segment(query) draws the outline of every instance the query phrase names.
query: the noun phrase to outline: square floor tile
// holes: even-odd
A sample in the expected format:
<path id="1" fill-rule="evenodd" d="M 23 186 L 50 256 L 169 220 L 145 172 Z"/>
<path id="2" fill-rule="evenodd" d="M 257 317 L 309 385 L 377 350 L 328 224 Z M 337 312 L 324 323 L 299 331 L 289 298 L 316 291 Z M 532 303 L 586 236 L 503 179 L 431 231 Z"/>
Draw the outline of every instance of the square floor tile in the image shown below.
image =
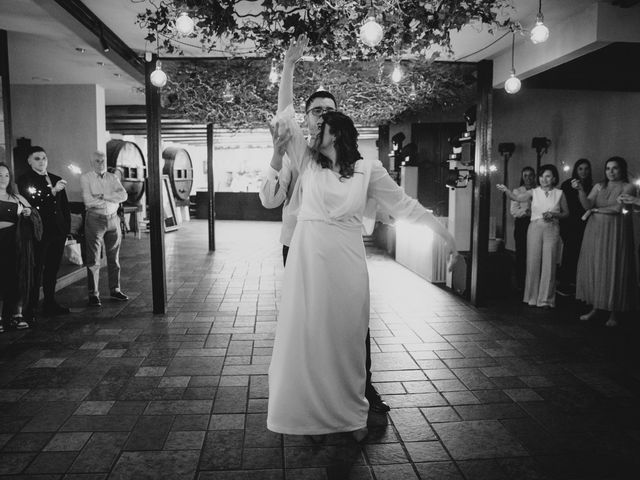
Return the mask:
<path id="1" fill-rule="evenodd" d="M 468 421 L 434 424 L 433 427 L 444 445 L 454 460 L 507 457 L 528 455 L 526 451 L 522 446 L 498 421 L 487 420 L 485 421 Z"/>

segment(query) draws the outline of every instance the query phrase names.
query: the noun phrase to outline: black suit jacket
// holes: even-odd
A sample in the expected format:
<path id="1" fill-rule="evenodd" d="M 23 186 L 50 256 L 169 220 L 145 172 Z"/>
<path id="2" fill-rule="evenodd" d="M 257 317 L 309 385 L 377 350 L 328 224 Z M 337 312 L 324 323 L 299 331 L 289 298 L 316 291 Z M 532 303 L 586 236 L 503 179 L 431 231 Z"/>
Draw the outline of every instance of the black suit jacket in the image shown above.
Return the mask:
<path id="1" fill-rule="evenodd" d="M 46 176 L 38 174 L 33 169 L 19 177 L 17 182 L 19 191 L 33 207 L 37 209 L 41 217 L 43 225 L 43 237 L 66 235 L 70 232 L 70 214 L 68 198 L 64 189 L 53 196 L 51 188 L 47 183 Z M 53 186 L 62 178 L 49 172 L 47 172 Z"/>

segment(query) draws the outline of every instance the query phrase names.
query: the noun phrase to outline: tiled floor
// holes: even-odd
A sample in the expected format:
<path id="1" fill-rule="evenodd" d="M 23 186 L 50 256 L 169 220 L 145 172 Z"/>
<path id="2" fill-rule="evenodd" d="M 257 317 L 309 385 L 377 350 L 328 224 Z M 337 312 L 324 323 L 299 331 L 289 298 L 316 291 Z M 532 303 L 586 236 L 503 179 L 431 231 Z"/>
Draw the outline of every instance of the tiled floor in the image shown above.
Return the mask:
<path id="1" fill-rule="evenodd" d="M 102 309 L 87 309 L 84 283 L 64 288 L 60 297 L 74 308 L 71 316 L 43 320 L 36 330 L 0 334 L 0 478 L 67 479 L 185 479 L 220 480 L 321 479 L 434 480 L 527 479 L 640 479 L 640 409 L 638 329 L 632 319 L 615 331 L 575 321 L 575 308 L 568 302 L 552 313 L 521 307 L 516 300 L 477 310 L 451 294 L 425 282 L 380 253 L 370 252 L 374 381 L 392 408 L 389 417 L 371 418 L 370 436 L 362 446 L 345 435 L 332 435 L 322 444 L 303 438 L 276 435 L 266 430 L 267 369 L 273 340 L 281 266 L 278 223 L 217 222 L 217 252 L 207 254 L 206 223 L 197 220 L 166 236 L 168 303 L 167 315 L 152 316 L 148 240 L 126 237 L 122 255 L 124 289 L 132 298 L 127 304 L 104 299 Z"/>

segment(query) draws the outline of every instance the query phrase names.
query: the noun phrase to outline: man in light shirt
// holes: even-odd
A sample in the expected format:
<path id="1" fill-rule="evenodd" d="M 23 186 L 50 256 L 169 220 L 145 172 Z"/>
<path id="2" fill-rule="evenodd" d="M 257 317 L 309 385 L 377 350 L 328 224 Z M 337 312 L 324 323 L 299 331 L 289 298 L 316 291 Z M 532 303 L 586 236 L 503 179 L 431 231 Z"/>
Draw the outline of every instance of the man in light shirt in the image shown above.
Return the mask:
<path id="1" fill-rule="evenodd" d="M 101 307 L 99 288 L 99 279 L 101 259 L 101 247 L 104 242 L 107 260 L 110 296 L 117 300 L 125 301 L 129 299 L 120 289 L 120 273 L 119 254 L 122 236 L 119 217 L 117 213 L 120 203 L 126 200 L 128 196 L 126 191 L 115 174 L 107 172 L 106 157 L 103 152 L 97 151 L 92 154 L 91 163 L 94 171 L 82 174 L 81 181 L 83 200 L 86 208 L 85 223 L 85 240 L 88 283 L 89 306 Z"/>
<path id="2" fill-rule="evenodd" d="M 274 150 L 270 166 L 263 181 L 259 194 L 262 205 L 266 208 L 276 208 L 283 203 L 282 218 L 282 224 L 280 240 L 283 246 L 283 260 L 285 264 L 290 244 L 296 224 L 300 201 L 299 186 L 297 181 L 299 173 L 291 164 L 288 157 L 284 156 L 286 147 L 289 140 L 288 136 L 279 136 L 278 126 L 271 132 L 274 137 Z M 306 114 L 305 116 L 309 131 L 308 143 L 312 144 L 319 131 L 323 114 L 330 111 L 336 111 L 337 103 L 334 97 L 330 92 L 323 90 L 317 90 L 307 100 L 305 106 Z M 305 156 L 311 156 L 311 151 L 307 144 L 299 141 L 294 146 L 294 155 Z"/>

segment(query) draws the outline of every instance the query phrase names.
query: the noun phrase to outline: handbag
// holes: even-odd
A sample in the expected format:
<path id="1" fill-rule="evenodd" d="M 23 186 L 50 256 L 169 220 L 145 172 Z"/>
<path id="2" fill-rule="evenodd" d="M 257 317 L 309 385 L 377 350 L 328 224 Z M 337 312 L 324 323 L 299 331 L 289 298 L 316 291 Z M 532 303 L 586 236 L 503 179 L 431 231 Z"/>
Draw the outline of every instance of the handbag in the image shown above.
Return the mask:
<path id="1" fill-rule="evenodd" d="M 68 236 L 65 245 L 63 255 L 63 259 L 66 263 L 80 266 L 83 265 L 81 250 L 81 245 L 74 239 Z"/>

